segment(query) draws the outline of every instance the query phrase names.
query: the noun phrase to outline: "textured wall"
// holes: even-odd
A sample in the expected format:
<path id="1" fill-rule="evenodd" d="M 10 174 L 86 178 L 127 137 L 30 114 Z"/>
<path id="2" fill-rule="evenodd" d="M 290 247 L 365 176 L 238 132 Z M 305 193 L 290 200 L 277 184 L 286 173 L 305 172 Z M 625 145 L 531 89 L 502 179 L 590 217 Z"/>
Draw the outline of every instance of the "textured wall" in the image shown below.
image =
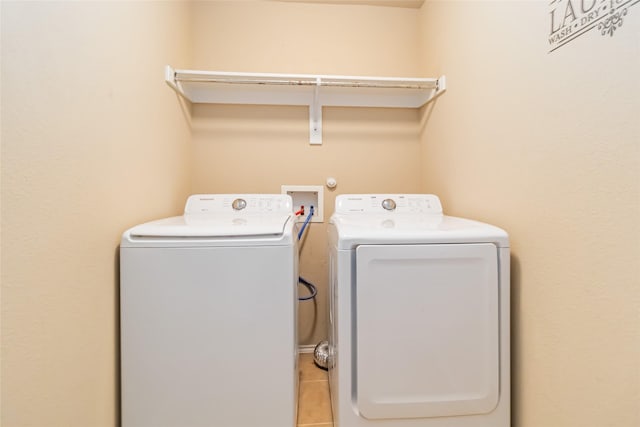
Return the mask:
<path id="1" fill-rule="evenodd" d="M 425 112 L 425 126 L 422 134 L 424 189 L 441 195 L 446 213 L 493 222 L 509 231 L 512 241 L 513 377 L 514 427 L 632 427 L 640 425 L 640 124 L 638 113 L 640 109 L 640 6 L 630 7 L 623 23 L 611 38 L 594 29 L 549 54 L 550 2 L 427 1 L 421 12 L 422 71 L 427 74 L 446 74 L 450 90 Z M 577 14 L 594 2 L 574 2 Z"/>
<path id="2" fill-rule="evenodd" d="M 32 426 L 62 426 L 87 427 L 118 425 L 118 246 L 121 233 L 132 225 L 150 219 L 179 213 L 189 190 L 189 125 L 179 100 L 163 81 L 163 67 L 167 61 L 186 62 L 188 9 L 182 3 L 156 2 L 1 2 L 2 95 L 2 394 L 0 423 L 5 427 Z"/>

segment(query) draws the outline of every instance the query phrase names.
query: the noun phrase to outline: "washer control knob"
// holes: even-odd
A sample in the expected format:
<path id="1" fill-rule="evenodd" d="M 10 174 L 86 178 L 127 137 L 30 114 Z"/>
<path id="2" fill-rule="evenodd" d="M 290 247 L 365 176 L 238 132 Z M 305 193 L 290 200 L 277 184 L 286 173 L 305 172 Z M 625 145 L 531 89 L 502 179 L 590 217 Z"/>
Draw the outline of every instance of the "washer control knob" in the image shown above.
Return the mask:
<path id="1" fill-rule="evenodd" d="M 237 198 L 239 199 L 235 199 L 232 203 L 232 208 L 237 211 L 244 209 L 247 205 L 247 201 L 241 198 Z"/>
<path id="2" fill-rule="evenodd" d="M 386 199 L 382 201 L 382 206 L 385 210 L 389 210 L 390 211 L 395 209 L 396 208 L 396 204 L 394 200 L 392 199 Z"/>

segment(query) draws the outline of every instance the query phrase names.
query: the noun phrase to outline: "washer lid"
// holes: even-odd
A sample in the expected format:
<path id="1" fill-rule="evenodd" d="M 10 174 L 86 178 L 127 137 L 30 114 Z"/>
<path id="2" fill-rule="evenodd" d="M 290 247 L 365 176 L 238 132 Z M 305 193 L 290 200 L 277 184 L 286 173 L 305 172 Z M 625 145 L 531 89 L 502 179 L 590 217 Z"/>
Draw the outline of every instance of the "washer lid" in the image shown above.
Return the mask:
<path id="1" fill-rule="evenodd" d="M 190 196 L 187 201 L 184 215 L 153 221 L 134 227 L 128 231 L 128 235 L 135 238 L 154 237 L 231 237 L 254 236 L 276 236 L 284 234 L 287 223 L 292 215 L 292 200 L 289 195 L 277 194 L 201 194 Z"/>
<path id="2" fill-rule="evenodd" d="M 285 226 L 291 215 L 278 213 L 269 215 L 246 215 L 241 214 L 233 215 L 191 214 L 163 219 L 139 225 L 131 229 L 129 234 L 134 237 L 230 237 L 281 235 L 285 232 Z"/>

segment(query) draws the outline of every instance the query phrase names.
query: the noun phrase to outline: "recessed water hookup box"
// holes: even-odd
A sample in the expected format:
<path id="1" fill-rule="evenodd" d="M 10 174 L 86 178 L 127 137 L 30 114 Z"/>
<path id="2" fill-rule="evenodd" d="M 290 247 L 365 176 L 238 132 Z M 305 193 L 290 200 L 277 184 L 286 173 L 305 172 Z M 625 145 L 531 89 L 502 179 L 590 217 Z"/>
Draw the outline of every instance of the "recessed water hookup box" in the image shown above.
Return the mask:
<path id="1" fill-rule="evenodd" d="M 310 211 L 310 207 L 314 206 L 314 213 L 311 219 L 311 222 L 323 223 L 324 186 L 320 185 L 316 186 L 312 185 L 308 186 L 304 185 L 281 185 L 281 193 L 290 195 L 293 200 L 293 208 L 295 213 L 304 205 L 304 215 L 299 215 L 299 220 L 304 221 Z"/>

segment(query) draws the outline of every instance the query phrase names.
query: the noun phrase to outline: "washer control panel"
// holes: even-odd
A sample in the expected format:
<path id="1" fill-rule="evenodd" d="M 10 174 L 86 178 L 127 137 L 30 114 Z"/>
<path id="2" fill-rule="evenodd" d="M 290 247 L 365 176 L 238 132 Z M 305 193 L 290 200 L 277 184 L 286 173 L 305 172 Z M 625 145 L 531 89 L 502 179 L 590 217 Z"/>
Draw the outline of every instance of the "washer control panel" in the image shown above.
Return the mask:
<path id="1" fill-rule="evenodd" d="M 190 196 L 187 201 L 185 208 L 185 214 L 208 213 L 212 214 L 231 213 L 292 213 L 292 200 L 290 196 L 285 194 L 199 194 Z"/>
<path id="2" fill-rule="evenodd" d="M 353 195 L 339 195 L 336 199 L 336 213 L 397 213 L 442 214 L 442 207 L 439 199 L 436 195 L 426 194 L 357 194 Z"/>

